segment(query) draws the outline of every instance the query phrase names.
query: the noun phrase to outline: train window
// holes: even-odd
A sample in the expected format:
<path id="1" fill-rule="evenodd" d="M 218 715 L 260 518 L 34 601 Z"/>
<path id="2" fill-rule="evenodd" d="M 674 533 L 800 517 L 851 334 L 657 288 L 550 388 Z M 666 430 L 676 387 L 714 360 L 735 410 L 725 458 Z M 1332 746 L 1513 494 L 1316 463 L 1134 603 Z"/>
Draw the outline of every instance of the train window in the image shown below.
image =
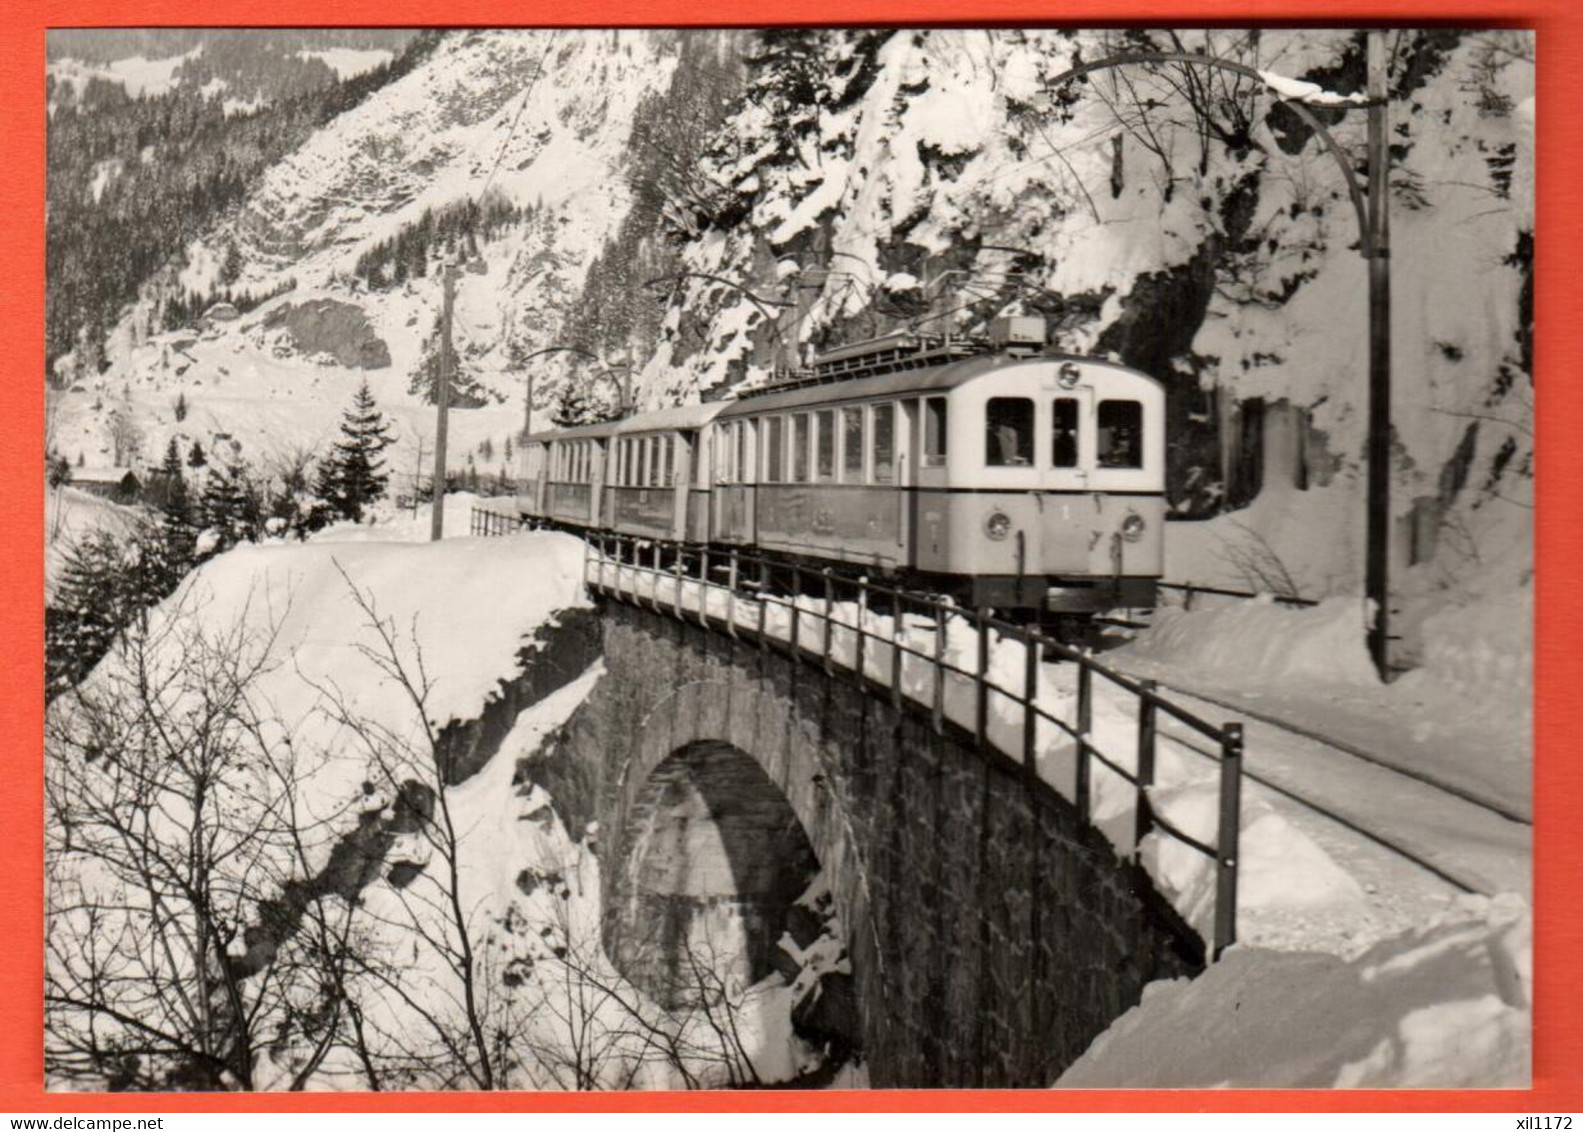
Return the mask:
<path id="1" fill-rule="evenodd" d="M 744 420 L 735 422 L 734 426 L 736 446 L 735 468 L 737 482 L 743 483 L 750 482 L 752 478 L 751 474 L 749 438 L 751 426 L 751 422 Z"/>
<path id="2" fill-rule="evenodd" d="M 924 431 L 922 457 L 922 466 L 937 467 L 944 466 L 947 454 L 947 403 L 944 397 L 930 397 L 924 399 Z"/>
<path id="3" fill-rule="evenodd" d="M 891 401 L 872 406 L 873 482 L 881 484 L 893 483 L 895 475 L 895 404 Z"/>
<path id="4" fill-rule="evenodd" d="M 661 486 L 674 486 L 676 472 L 676 450 L 675 437 L 666 434 L 661 440 Z"/>
<path id="5" fill-rule="evenodd" d="M 780 417 L 765 418 L 766 437 L 765 442 L 765 460 L 762 479 L 767 483 L 782 482 L 784 469 L 783 458 L 783 446 L 784 420 Z"/>
<path id="6" fill-rule="evenodd" d="M 821 482 L 832 482 L 835 477 L 835 410 L 821 410 L 815 415 L 816 433 L 816 478 Z"/>
<path id="7" fill-rule="evenodd" d="M 864 413 L 860 406 L 842 408 L 842 480 L 848 483 L 862 483 L 864 466 Z"/>
<path id="8" fill-rule="evenodd" d="M 1034 425 L 1034 404 L 1032 399 L 1001 397 L 988 399 L 986 410 L 985 464 L 993 467 L 1032 465 Z"/>
<path id="9" fill-rule="evenodd" d="M 1142 406 L 1140 402 L 1128 400 L 1106 400 L 1098 403 L 1097 462 L 1101 468 L 1142 468 Z"/>
<path id="10" fill-rule="evenodd" d="M 1056 468 L 1074 468 L 1078 465 L 1079 453 L 1078 440 L 1079 418 L 1079 402 L 1076 398 L 1062 397 L 1053 401 L 1052 452 L 1052 466 Z"/>
<path id="11" fill-rule="evenodd" d="M 791 450 L 792 460 L 792 482 L 804 483 L 809 481 L 809 473 L 810 439 L 809 435 L 810 421 L 808 413 L 798 413 L 792 416 Z"/>

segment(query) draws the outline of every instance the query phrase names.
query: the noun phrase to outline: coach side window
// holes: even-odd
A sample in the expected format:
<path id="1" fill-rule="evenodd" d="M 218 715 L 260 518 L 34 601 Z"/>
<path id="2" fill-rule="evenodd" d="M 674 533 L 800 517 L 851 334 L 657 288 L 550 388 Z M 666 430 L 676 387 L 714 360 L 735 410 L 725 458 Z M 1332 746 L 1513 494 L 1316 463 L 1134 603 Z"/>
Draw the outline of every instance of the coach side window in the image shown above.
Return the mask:
<path id="1" fill-rule="evenodd" d="M 764 418 L 765 442 L 765 454 L 762 480 L 767 483 L 777 483 L 783 480 L 783 464 L 784 422 L 780 416 Z"/>
<path id="2" fill-rule="evenodd" d="M 815 469 L 816 477 L 819 482 L 832 482 L 835 478 L 835 452 L 836 442 L 834 410 L 821 410 L 815 415 L 816 435 L 816 460 Z"/>
<path id="3" fill-rule="evenodd" d="M 810 421 L 808 413 L 798 413 L 793 415 L 791 440 L 792 456 L 792 482 L 804 483 L 809 481 L 809 435 Z"/>
<path id="4" fill-rule="evenodd" d="M 1099 403 L 1097 426 L 1097 464 L 1103 468 L 1142 468 L 1142 406 L 1140 402 L 1128 400 L 1106 400 Z"/>
<path id="5" fill-rule="evenodd" d="M 750 436 L 754 423 L 748 419 L 735 422 L 736 456 L 735 464 L 737 482 L 747 483 L 753 480 L 750 461 Z"/>
<path id="6" fill-rule="evenodd" d="M 885 402 L 872 406 L 873 483 L 890 485 L 895 479 L 895 402 Z"/>
<path id="7" fill-rule="evenodd" d="M 864 409 L 858 405 L 841 409 L 842 431 L 842 482 L 861 484 L 864 480 Z"/>
<path id="8" fill-rule="evenodd" d="M 986 440 L 985 459 L 988 467 L 1031 466 L 1033 450 L 1034 404 L 1030 398 L 990 398 L 986 406 Z"/>
<path id="9" fill-rule="evenodd" d="M 947 403 L 945 397 L 930 397 L 924 399 L 924 430 L 922 454 L 922 466 L 937 467 L 945 466 L 947 453 Z"/>

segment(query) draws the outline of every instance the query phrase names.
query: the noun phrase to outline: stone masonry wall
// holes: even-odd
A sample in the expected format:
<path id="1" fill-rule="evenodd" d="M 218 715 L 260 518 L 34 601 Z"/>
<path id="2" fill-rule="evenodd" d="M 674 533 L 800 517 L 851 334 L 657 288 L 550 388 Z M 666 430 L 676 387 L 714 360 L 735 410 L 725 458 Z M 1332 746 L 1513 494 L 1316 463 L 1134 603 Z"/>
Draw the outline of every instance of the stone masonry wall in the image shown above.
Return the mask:
<path id="1" fill-rule="evenodd" d="M 697 742 L 728 743 L 751 756 L 786 796 L 833 887 L 863 1017 L 863 1053 L 876 1086 L 1047 1086 L 1115 1017 L 1137 1002 L 1146 981 L 1194 973 L 1202 961 L 1166 924 L 1168 916 L 1146 877 L 1126 862 L 1054 792 L 1025 778 L 1019 767 L 954 728 L 937 735 L 926 716 L 857 689 L 850 680 L 692 624 L 611 601 L 601 608 L 607 676 L 567 726 L 557 747 L 536 767 L 574 830 L 597 819 L 607 912 L 626 892 L 631 816 L 650 772 L 674 752 Z"/>

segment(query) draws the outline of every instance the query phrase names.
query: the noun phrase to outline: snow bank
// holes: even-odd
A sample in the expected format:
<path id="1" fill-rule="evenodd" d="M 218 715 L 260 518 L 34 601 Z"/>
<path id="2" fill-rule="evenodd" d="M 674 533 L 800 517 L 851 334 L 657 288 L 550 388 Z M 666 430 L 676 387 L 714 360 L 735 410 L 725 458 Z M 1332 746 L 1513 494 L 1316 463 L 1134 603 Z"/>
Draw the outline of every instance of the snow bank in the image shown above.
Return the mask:
<path id="1" fill-rule="evenodd" d="M 1141 1003 L 1119 1018 L 1056 1082 L 1058 1087 L 1097 1088 L 1527 1087 L 1531 1042 L 1531 912 L 1520 899 L 1467 897 L 1435 922 L 1379 944 L 1350 961 L 1328 954 L 1237 947 L 1197 979 L 1162 981 L 1146 986 Z"/>
<path id="2" fill-rule="evenodd" d="M 1364 603 L 1359 599 L 1331 598 L 1312 608 L 1283 607 L 1267 597 L 1254 600 L 1205 598 L 1195 609 L 1165 608 L 1155 611 L 1153 624 L 1131 643 L 1108 655 L 1117 667 L 1270 719 L 1485 802 L 1510 816 L 1527 819 L 1532 811 L 1531 590 L 1525 588 L 1441 606 L 1425 620 L 1422 666 L 1387 685 L 1379 683 L 1365 648 Z"/>
<path id="3" fill-rule="evenodd" d="M 1315 681 L 1373 685 L 1378 681 L 1365 646 L 1366 609 L 1361 599 L 1335 597 L 1311 608 L 1282 606 L 1266 595 L 1256 600 L 1242 601 L 1221 608 L 1191 610 L 1164 607 L 1155 613 L 1153 623 L 1127 650 L 1134 655 L 1175 666 L 1187 672 L 1212 673 L 1217 681 L 1236 684 L 1261 685 L 1291 681 Z"/>
<path id="4" fill-rule="evenodd" d="M 382 680 L 362 651 L 381 645 L 352 589 L 364 592 L 372 608 L 399 633 L 404 662 L 416 662 L 418 650 L 434 684 L 426 712 L 435 724 L 476 717 L 499 680 L 512 674 L 525 639 L 557 611 L 587 604 L 581 587 L 583 543 L 563 534 L 529 534 L 514 538 L 448 540 L 425 544 L 340 542 L 238 547 L 202 565 L 156 613 L 156 617 L 195 612 L 212 629 L 236 625 L 252 636 L 274 635 L 272 655 L 282 662 L 264 675 L 261 693 L 269 697 L 288 726 L 304 721 L 319 700 L 318 688 L 334 684 L 353 706 L 391 725 L 406 714 L 401 693 Z"/>

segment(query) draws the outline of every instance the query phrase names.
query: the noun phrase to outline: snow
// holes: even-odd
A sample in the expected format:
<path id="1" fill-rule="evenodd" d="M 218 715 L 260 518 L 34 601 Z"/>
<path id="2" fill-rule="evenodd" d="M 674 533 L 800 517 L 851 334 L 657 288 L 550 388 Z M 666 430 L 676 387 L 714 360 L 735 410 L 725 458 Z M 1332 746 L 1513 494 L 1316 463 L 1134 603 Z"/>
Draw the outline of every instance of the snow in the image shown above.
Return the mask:
<path id="1" fill-rule="evenodd" d="M 45 551 L 45 596 L 47 600 L 57 582 L 67 549 L 94 530 L 105 529 L 119 535 L 126 535 L 145 517 L 141 508 L 120 504 L 74 487 L 63 486 L 46 492 L 44 511 Z"/>
<path id="2" fill-rule="evenodd" d="M 1314 105 L 1331 106 L 1361 105 L 1369 101 L 1366 94 L 1341 94 L 1326 90 L 1317 83 L 1297 79 L 1271 71 L 1260 70 L 1258 74 L 1261 80 L 1283 98 Z"/>
<path id="3" fill-rule="evenodd" d="M 176 71 L 187 61 L 197 58 L 203 50 L 199 47 L 185 54 L 152 60 L 141 56 L 135 56 L 96 66 L 74 58 L 61 59 L 50 63 L 47 68 L 57 81 L 71 84 L 78 96 L 92 78 L 123 84 L 131 97 L 157 96 L 168 92 L 176 83 Z"/>
<path id="4" fill-rule="evenodd" d="M 1198 595 L 1195 609 L 1161 608 L 1138 639 L 1107 655 L 1120 668 L 1297 726 L 1481 800 L 1517 817 L 1532 820 L 1531 602 L 1527 593 L 1519 592 L 1478 603 L 1445 605 L 1425 625 L 1429 644 L 1422 667 L 1382 686 L 1364 648 L 1364 608 L 1356 599 L 1331 598 L 1310 609 L 1281 606 L 1268 597 L 1253 601 Z"/>
<path id="5" fill-rule="evenodd" d="M 1531 1047 L 1531 913 L 1519 899 L 1465 898 L 1434 921 L 1387 940 L 1348 960 L 1322 953 L 1237 947 L 1196 979 L 1156 982 L 1146 987 L 1142 1002 L 1117 1020 L 1055 1083 L 1066 1088 L 1322 1088 L 1326 1087 L 1525 1088 L 1529 1082 Z"/>
<path id="6" fill-rule="evenodd" d="M 319 58 L 335 71 L 339 79 L 344 80 L 366 72 L 388 63 L 394 58 L 394 52 L 387 49 L 359 49 L 340 47 L 315 50 L 305 50 L 298 53 L 301 58 Z"/>

